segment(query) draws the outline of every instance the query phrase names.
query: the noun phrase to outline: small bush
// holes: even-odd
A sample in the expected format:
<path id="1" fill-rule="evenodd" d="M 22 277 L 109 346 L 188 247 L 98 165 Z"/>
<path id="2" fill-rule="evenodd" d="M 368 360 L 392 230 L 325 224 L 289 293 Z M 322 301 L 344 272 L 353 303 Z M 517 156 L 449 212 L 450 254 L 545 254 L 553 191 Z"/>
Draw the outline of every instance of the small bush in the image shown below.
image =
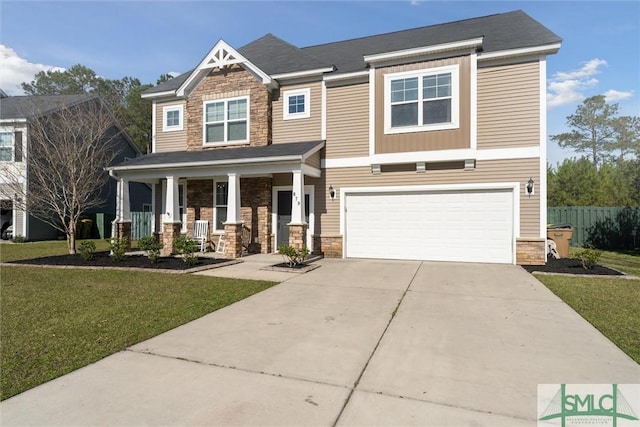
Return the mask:
<path id="1" fill-rule="evenodd" d="M 588 270 L 593 268 L 598 262 L 602 254 L 602 251 L 596 249 L 590 248 L 583 248 L 576 251 L 575 255 L 581 262 L 584 268 Z"/>
<path id="2" fill-rule="evenodd" d="M 193 266 L 198 262 L 198 258 L 195 253 L 198 248 L 198 243 L 197 241 L 186 236 L 181 236 L 174 239 L 174 247 L 176 251 L 180 254 L 183 261 L 189 266 Z"/>
<path id="3" fill-rule="evenodd" d="M 148 258 L 153 265 L 158 262 L 160 258 L 160 252 L 163 247 L 163 244 L 155 239 L 153 236 L 145 236 L 138 240 L 138 249 L 145 251 Z"/>
<path id="4" fill-rule="evenodd" d="M 109 243 L 112 259 L 115 263 L 116 262 L 123 260 L 128 247 L 129 240 L 125 237 L 120 238 L 112 238 L 107 240 Z"/>
<path id="5" fill-rule="evenodd" d="M 79 252 L 82 259 L 86 261 L 93 259 L 95 251 L 96 251 L 96 244 L 92 241 L 83 241 L 79 243 L 78 248 L 78 252 Z"/>
<path id="6" fill-rule="evenodd" d="M 299 249 L 295 249 L 294 247 L 286 245 L 282 245 L 278 247 L 278 252 L 285 258 L 285 262 L 290 266 L 288 267 L 294 267 L 303 263 L 305 258 L 310 254 L 309 249 L 305 247 Z"/>
<path id="7" fill-rule="evenodd" d="M 24 236 L 20 235 L 17 235 L 13 237 L 12 242 L 15 243 L 25 243 L 25 239 Z"/>

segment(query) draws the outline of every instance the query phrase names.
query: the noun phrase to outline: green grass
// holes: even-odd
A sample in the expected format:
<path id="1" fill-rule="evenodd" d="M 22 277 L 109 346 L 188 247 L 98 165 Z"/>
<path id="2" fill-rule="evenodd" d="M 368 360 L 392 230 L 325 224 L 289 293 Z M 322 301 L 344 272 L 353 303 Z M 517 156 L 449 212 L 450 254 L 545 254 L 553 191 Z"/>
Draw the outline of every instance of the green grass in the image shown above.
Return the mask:
<path id="1" fill-rule="evenodd" d="M 87 270 L 11 267 L 2 267 L 0 274 L 0 372 L 0 400 L 4 399 L 103 358 L 118 351 L 273 286 L 274 282 L 226 279 L 202 276 L 106 270 Z M 2 260 L 66 253 L 65 242 L 43 242 L 20 245 L 2 245 Z M 33 251 L 25 250 L 28 245 Z"/>
<path id="2" fill-rule="evenodd" d="M 635 361 L 640 363 L 640 301 L 640 280 L 611 279 L 537 275 L 539 280 L 608 338 Z M 599 263 L 636 276 L 640 277 L 640 256 L 636 253 L 603 252 Z"/>
<path id="3" fill-rule="evenodd" d="M 8 243 L 0 243 L 0 262 L 3 262 L 57 255 L 63 255 L 68 253 L 67 244 L 65 240 L 59 241 L 29 242 L 12 244 Z M 105 240 L 99 239 L 92 240 L 96 245 L 96 251 L 104 251 L 109 249 L 109 244 Z M 77 244 L 81 243 L 78 240 Z"/>

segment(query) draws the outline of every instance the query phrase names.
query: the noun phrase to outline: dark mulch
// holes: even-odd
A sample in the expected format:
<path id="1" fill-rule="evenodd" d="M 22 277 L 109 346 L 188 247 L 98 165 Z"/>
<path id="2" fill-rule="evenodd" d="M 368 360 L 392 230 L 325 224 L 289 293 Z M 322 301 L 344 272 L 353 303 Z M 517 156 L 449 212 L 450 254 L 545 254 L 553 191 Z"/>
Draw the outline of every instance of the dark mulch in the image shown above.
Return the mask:
<path id="1" fill-rule="evenodd" d="M 93 259 L 89 261 L 85 261 L 78 254 L 74 255 L 68 255 L 52 256 L 22 260 L 14 261 L 10 263 L 37 265 L 67 266 L 106 267 L 129 267 L 174 270 L 179 271 L 201 266 L 212 265 L 229 261 L 225 259 L 219 259 L 199 257 L 196 265 L 188 266 L 181 258 L 171 257 L 163 257 L 153 265 L 145 255 L 126 255 L 123 260 L 117 262 L 112 259 L 108 252 L 96 252 Z"/>
<path id="2" fill-rule="evenodd" d="M 307 268 L 309 264 L 303 263 L 298 264 L 291 266 L 285 262 L 277 264 L 276 264 L 271 267 L 280 268 L 286 268 L 294 270 L 298 270 Z"/>
<path id="3" fill-rule="evenodd" d="M 567 258 L 563 258 L 559 259 L 549 258 L 546 265 L 542 266 L 523 266 L 527 271 L 532 272 L 536 271 L 540 272 L 561 273 L 577 274 L 600 275 L 623 275 L 621 273 L 601 265 L 597 264 L 591 269 L 585 269 L 579 259 Z"/>

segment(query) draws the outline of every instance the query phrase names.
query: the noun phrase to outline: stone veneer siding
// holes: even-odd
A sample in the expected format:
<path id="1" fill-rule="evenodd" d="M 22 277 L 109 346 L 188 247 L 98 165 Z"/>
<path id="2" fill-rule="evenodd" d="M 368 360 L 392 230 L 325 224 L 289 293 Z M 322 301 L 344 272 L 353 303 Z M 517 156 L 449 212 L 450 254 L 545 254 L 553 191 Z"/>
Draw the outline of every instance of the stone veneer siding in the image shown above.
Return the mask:
<path id="1" fill-rule="evenodd" d="M 127 238 L 127 249 L 130 250 L 131 248 L 132 225 L 131 221 L 116 222 L 116 238 L 120 239 Z"/>
<path id="2" fill-rule="evenodd" d="M 241 196 L 241 216 L 245 229 L 248 229 L 248 233 L 250 237 L 248 244 L 248 253 L 269 253 L 273 252 L 272 243 L 272 221 L 271 217 L 272 209 L 272 178 L 264 177 L 257 178 L 241 178 L 240 182 Z"/>
<path id="3" fill-rule="evenodd" d="M 174 239 L 180 236 L 181 232 L 181 223 L 164 223 L 163 226 L 162 240 L 163 246 L 161 253 L 162 256 L 167 256 L 171 255 L 174 251 Z"/>
<path id="4" fill-rule="evenodd" d="M 249 141 L 246 145 L 257 146 L 263 146 L 271 144 L 272 139 L 271 122 L 271 95 L 266 86 L 256 79 L 251 73 L 236 65 L 231 68 L 223 70 L 215 69 L 208 74 L 189 95 L 186 104 L 185 118 L 187 131 L 187 150 L 198 150 L 221 147 L 221 145 L 210 147 L 204 147 L 203 118 L 203 106 L 205 101 L 243 96 L 249 96 Z"/>
<path id="5" fill-rule="evenodd" d="M 296 249 L 301 249 L 306 247 L 306 236 L 308 225 L 304 224 L 295 224 L 289 225 L 289 245 Z"/>
<path id="6" fill-rule="evenodd" d="M 238 258 L 242 256 L 242 232 L 243 224 L 225 224 L 225 258 L 232 259 Z"/>
<path id="7" fill-rule="evenodd" d="M 516 239 L 516 264 L 521 265 L 545 265 L 546 240 L 542 239 L 530 238 L 532 239 L 522 238 Z"/>
<path id="8" fill-rule="evenodd" d="M 342 241 L 342 236 L 319 236 L 315 235 L 317 236 L 313 236 L 313 254 L 321 254 L 328 258 L 342 258 L 343 254 Z"/>

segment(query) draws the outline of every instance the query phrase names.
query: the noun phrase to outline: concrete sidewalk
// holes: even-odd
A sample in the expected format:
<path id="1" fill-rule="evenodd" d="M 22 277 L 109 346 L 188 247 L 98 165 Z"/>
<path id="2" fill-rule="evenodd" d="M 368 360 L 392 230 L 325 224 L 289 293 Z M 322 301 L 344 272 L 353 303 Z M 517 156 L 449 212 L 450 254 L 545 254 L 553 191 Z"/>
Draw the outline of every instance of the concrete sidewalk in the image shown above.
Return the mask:
<path id="1" fill-rule="evenodd" d="M 1 425 L 443 425 L 532 426 L 536 425 L 536 388 L 538 383 L 640 383 L 640 367 L 524 270 L 517 266 L 365 260 L 323 260 L 320 268 L 302 275 L 286 273 L 285 281 L 279 285 L 1 403 Z M 245 263 L 206 272 L 227 277 L 246 277 L 269 272 L 258 269 L 273 258 L 246 258 Z"/>

